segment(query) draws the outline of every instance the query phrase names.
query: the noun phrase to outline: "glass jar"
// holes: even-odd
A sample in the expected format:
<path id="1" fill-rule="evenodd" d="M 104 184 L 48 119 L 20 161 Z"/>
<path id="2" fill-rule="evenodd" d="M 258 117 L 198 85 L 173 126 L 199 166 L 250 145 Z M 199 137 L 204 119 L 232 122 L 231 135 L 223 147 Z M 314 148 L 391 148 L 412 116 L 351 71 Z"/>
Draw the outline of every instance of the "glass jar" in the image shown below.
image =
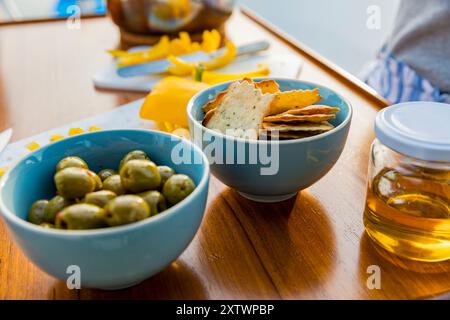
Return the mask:
<path id="1" fill-rule="evenodd" d="M 431 262 L 450 260 L 450 105 L 424 102 L 397 104 L 383 110 L 376 117 L 375 128 L 377 139 L 372 143 L 369 163 L 368 184 L 364 221 L 366 232 L 373 241 L 385 249 L 400 256 L 415 260 Z"/>
<path id="2" fill-rule="evenodd" d="M 220 29 L 224 23 L 230 16 L 233 10 L 234 0 L 107 0 L 109 14 L 114 22 L 124 31 L 135 34 L 154 35 L 171 34 L 176 35 L 181 31 L 186 31 L 190 33 L 201 33 L 203 30 Z"/>

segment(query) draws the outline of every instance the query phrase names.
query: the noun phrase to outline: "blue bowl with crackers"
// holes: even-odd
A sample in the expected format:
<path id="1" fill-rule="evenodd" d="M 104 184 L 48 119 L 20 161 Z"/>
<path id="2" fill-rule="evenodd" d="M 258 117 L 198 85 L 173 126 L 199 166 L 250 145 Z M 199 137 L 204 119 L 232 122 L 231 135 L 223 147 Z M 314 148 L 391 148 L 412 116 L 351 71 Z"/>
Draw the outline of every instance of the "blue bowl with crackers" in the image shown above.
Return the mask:
<path id="1" fill-rule="evenodd" d="M 323 177 L 334 165 L 340 157 L 346 142 L 352 118 L 352 106 L 342 96 L 327 87 L 299 80 L 275 78 L 247 79 L 219 84 L 208 88 L 200 92 L 191 99 L 187 108 L 190 132 L 194 143 L 201 147 L 210 163 L 212 174 L 226 185 L 234 189 L 245 198 L 260 202 L 276 202 L 285 200 L 294 196 L 300 191 L 309 187 Z"/>

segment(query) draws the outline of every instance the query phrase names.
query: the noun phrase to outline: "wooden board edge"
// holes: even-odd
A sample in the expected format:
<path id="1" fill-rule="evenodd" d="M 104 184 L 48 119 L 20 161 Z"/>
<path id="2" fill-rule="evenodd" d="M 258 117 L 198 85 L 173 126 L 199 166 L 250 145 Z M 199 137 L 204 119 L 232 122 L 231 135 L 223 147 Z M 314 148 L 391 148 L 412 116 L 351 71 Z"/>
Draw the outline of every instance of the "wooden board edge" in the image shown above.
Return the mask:
<path id="1" fill-rule="evenodd" d="M 372 88 L 358 78 L 331 61 L 327 59 L 300 41 L 285 32 L 252 10 L 245 6 L 240 6 L 240 11 L 248 18 L 272 34 L 286 44 L 295 50 L 306 56 L 341 80 L 345 82 L 361 92 L 372 101 L 374 101 L 378 107 L 383 108 L 392 104 L 379 94 Z"/>
<path id="2" fill-rule="evenodd" d="M 68 19 L 71 17 L 49 17 L 47 18 L 40 18 L 24 20 L 16 20 L 4 21 L 0 21 L 0 27 L 7 26 L 21 25 L 28 24 L 40 23 L 57 22 L 63 21 Z M 103 18 L 107 16 L 106 12 L 105 14 L 93 14 L 81 15 L 80 20 L 81 18 L 81 22 L 84 19 L 88 19 Z"/>

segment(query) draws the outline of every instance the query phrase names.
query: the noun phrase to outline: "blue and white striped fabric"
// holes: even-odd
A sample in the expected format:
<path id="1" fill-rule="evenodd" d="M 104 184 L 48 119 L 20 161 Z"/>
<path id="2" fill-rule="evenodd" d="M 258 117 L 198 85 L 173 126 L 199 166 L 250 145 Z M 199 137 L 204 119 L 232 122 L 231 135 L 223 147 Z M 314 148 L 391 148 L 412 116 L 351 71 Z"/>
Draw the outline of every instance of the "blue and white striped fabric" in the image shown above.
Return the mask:
<path id="1" fill-rule="evenodd" d="M 406 64 L 397 60 L 392 56 L 386 53 L 384 49 L 379 54 L 376 61 L 369 66 L 365 73 L 364 81 L 390 102 L 395 103 L 410 101 L 430 101 L 450 103 L 450 95 L 441 93 L 439 88 L 435 87 L 426 79 L 422 77 L 414 70 Z"/>

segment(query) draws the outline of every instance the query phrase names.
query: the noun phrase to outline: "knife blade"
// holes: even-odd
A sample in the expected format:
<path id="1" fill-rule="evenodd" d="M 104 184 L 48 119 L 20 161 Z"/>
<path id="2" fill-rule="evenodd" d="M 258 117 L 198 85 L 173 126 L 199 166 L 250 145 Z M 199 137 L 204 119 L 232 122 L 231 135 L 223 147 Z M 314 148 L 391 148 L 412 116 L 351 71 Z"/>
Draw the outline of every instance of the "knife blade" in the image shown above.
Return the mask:
<path id="1" fill-rule="evenodd" d="M 12 136 L 13 130 L 10 128 L 0 133 L 0 154 L 3 150 L 8 144 Z"/>
<path id="2" fill-rule="evenodd" d="M 117 71 L 118 75 L 122 77 L 130 77 L 154 74 L 165 72 L 168 68 L 170 64 L 166 59 L 158 60 L 146 63 L 135 65 L 118 68 Z M 178 56 L 183 60 L 189 62 L 197 62 L 206 61 L 214 58 L 224 53 L 225 48 L 221 48 L 213 53 L 209 54 L 202 51 L 190 54 Z M 266 41 L 260 41 L 240 46 L 237 49 L 237 56 L 252 54 L 268 49 L 271 45 Z"/>

